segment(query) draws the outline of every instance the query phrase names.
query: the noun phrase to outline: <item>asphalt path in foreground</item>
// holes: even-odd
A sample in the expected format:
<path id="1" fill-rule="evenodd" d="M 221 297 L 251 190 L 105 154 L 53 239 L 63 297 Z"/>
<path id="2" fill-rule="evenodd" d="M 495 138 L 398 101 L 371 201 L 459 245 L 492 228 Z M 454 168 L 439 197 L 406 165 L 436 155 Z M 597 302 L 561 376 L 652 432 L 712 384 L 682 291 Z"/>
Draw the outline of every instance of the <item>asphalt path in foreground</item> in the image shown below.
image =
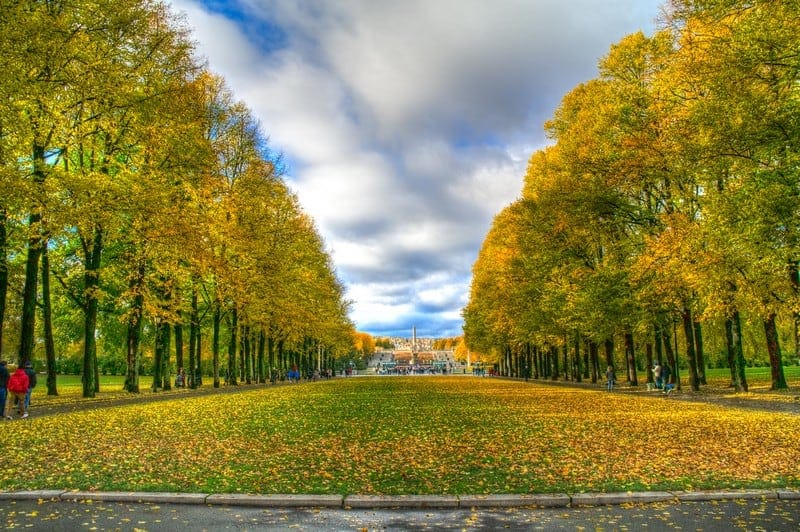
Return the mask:
<path id="1" fill-rule="evenodd" d="M 795 531 L 800 529 L 800 500 L 751 499 L 717 501 L 637 504 L 565 508 L 516 508 L 431 510 L 385 509 L 358 510 L 352 509 L 261 508 L 180 504 L 122 503 L 24 500 L 4 501 L 0 509 L 0 525 L 8 529 L 47 530 L 109 530 L 132 531 L 241 530 L 522 530 L 642 530 L 727 531 L 734 530 Z"/>

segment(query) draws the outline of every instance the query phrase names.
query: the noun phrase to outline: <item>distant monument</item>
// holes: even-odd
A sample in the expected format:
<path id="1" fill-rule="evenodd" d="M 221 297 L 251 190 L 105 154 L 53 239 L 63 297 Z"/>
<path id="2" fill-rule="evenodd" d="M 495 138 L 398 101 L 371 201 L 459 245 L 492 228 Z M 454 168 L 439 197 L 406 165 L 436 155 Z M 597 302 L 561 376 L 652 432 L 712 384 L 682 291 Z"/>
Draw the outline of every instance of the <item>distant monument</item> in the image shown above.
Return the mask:
<path id="1" fill-rule="evenodd" d="M 414 366 L 418 364 L 417 350 L 416 339 L 416 328 L 414 325 L 412 328 L 411 357 L 411 365 Z"/>

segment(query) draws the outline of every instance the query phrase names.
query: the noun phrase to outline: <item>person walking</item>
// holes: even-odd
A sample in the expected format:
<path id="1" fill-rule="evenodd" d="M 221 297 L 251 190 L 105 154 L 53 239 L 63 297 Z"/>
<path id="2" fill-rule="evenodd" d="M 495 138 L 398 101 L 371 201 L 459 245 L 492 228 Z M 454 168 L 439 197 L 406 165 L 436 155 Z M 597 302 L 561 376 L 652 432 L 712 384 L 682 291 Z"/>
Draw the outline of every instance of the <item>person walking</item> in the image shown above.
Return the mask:
<path id="1" fill-rule="evenodd" d="M 186 375 L 184 370 L 181 366 L 178 371 L 176 377 L 175 384 L 176 388 L 181 388 L 186 386 Z"/>
<path id="2" fill-rule="evenodd" d="M 662 389 L 662 367 L 658 361 L 656 361 L 652 369 L 654 377 L 655 385 L 656 389 Z"/>
<path id="3" fill-rule="evenodd" d="M 6 406 L 8 395 L 7 385 L 10 375 L 7 366 L 7 362 L 4 360 L 0 360 L 0 419 L 12 419 L 11 416 L 6 414 Z"/>
<path id="4" fill-rule="evenodd" d="M 24 366 L 24 370 L 28 378 L 28 389 L 25 396 L 25 412 L 27 413 L 29 410 L 31 399 L 31 394 L 37 383 L 37 376 L 32 364 L 31 361 L 27 361 Z"/>
<path id="5" fill-rule="evenodd" d="M 663 365 L 661 374 L 663 386 L 663 393 L 667 394 L 671 393 L 675 386 L 675 384 L 670 382 L 672 375 L 672 370 L 669 365 L 665 362 Z"/>
<path id="6" fill-rule="evenodd" d="M 607 386 L 607 391 L 612 391 L 614 384 L 616 380 L 615 372 L 613 367 L 609 365 L 606 372 Z"/>
<path id="7" fill-rule="evenodd" d="M 28 391 L 29 383 L 28 376 L 22 367 L 18 367 L 13 374 L 9 378 L 7 387 L 9 392 L 17 399 L 20 418 L 27 418 L 28 414 L 25 408 L 25 397 Z"/>

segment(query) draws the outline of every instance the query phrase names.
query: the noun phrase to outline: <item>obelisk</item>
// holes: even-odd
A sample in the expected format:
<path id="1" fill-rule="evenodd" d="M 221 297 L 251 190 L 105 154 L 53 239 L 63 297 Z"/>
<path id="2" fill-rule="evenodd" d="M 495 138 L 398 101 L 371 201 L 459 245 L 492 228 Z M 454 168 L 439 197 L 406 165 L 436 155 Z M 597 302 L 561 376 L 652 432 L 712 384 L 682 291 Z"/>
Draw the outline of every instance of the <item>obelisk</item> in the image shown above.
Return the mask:
<path id="1" fill-rule="evenodd" d="M 411 350 L 412 354 L 411 361 L 412 366 L 417 365 L 417 356 L 416 333 L 416 328 L 414 325 L 412 328 L 412 339 Z"/>

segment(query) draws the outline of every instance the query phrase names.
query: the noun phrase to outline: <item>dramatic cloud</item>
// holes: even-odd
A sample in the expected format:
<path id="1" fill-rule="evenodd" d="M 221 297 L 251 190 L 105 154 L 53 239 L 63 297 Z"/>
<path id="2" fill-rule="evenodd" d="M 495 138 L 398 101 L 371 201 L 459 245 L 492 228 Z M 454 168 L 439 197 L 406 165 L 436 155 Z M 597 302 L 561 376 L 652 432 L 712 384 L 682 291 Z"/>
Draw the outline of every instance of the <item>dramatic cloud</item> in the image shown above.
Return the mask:
<path id="1" fill-rule="evenodd" d="M 490 0 L 254 0 L 208 1 L 174 0 L 173 5 L 195 30 L 199 51 L 259 118 L 275 149 L 284 153 L 289 164 L 288 181 L 320 228 L 354 305 L 352 317 L 359 329 L 378 335 L 408 336 L 415 325 L 420 336 L 453 336 L 461 333 L 461 310 L 467 301 L 471 268 L 494 215 L 518 195 L 529 155 L 546 143 L 542 127 L 565 93 L 581 82 L 596 76 L 596 63 L 621 37 L 640 30 L 651 34 L 659 9 L 658 0 Z"/>

